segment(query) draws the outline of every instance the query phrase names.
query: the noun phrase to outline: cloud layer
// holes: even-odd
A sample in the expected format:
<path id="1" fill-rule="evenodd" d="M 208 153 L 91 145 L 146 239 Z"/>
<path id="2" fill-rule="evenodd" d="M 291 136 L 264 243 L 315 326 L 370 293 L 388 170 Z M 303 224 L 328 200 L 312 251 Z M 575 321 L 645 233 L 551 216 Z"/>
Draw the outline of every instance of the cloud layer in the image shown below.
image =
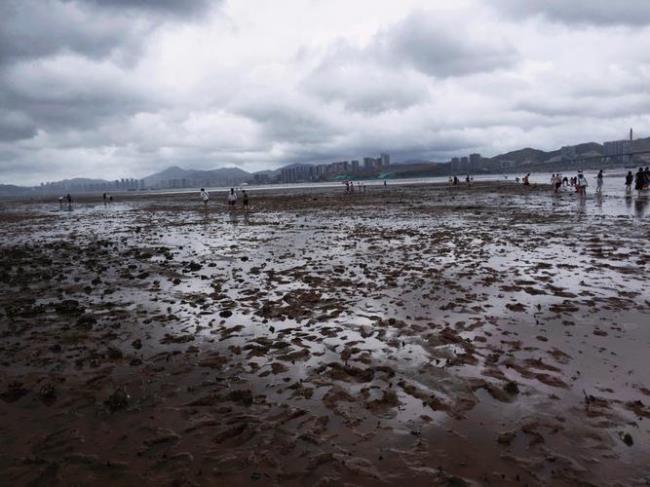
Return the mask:
<path id="1" fill-rule="evenodd" d="M 643 1 L 610 2 L 593 0 L 520 2 L 512 0 L 443 2 L 408 0 L 342 1 L 292 0 L 277 2 L 249 0 L 195 1 L 109 0 L 8 0 L 0 3 L 0 182 L 29 184 L 72 176 L 141 177 L 172 164 L 205 169 L 231 164 L 250 170 L 274 168 L 290 162 L 324 162 L 390 151 L 395 159 L 427 158 L 439 160 L 476 151 L 489 155 L 525 146 L 555 148 L 565 144 L 622 137 L 632 125 L 638 134 L 650 136 L 650 12 Z"/>

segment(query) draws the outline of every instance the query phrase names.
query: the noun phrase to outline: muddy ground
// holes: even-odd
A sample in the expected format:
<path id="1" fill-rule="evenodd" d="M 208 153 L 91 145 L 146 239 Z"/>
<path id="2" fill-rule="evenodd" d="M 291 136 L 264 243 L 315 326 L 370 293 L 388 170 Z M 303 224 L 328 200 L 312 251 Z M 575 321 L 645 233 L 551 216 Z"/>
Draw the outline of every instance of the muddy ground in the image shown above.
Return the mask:
<path id="1" fill-rule="evenodd" d="M 336 189 L 251 194 L 251 211 L 227 212 L 219 195 L 204 212 L 197 195 L 123 196 L 107 209 L 96 199 L 79 200 L 69 212 L 55 201 L 2 203 L 0 209 L 0 475 L 3 485 L 408 485 L 412 486 L 517 485 L 589 486 L 650 485 L 650 239 L 645 196 L 607 195 L 582 201 L 572 194 L 552 195 L 548 188 L 488 183 L 468 189 L 433 186 L 374 188 L 350 195 Z"/>

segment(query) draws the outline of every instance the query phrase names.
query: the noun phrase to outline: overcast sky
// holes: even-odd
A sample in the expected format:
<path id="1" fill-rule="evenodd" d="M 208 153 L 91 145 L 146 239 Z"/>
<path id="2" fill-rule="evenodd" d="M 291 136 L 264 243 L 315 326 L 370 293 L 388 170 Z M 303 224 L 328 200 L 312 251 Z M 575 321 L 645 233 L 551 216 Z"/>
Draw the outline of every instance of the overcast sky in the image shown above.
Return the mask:
<path id="1" fill-rule="evenodd" d="M 650 136 L 650 0 L 453 0 L 13 0 L 0 0 L 0 183 L 32 184 L 74 176 L 115 178 L 144 176 L 171 165 L 205 169 L 234 165 L 250 171 L 275 168 L 291 162 L 329 162 L 389 151 L 394 160 L 414 159 L 446 160 L 451 156 L 479 152 L 487 156 L 527 146 L 551 150 L 567 144 L 623 138 L 631 126 L 639 136 Z"/>

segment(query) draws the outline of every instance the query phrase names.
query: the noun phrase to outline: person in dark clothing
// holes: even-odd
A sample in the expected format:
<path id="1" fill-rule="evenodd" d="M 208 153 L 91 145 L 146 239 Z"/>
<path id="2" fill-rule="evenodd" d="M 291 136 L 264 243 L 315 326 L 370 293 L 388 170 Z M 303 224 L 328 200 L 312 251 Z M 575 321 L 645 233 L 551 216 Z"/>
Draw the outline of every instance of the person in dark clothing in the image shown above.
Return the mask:
<path id="1" fill-rule="evenodd" d="M 639 168 L 639 169 L 635 176 L 635 188 L 637 191 L 641 191 L 644 187 L 645 183 L 645 173 L 643 169 L 644 168 Z"/>
<path id="2" fill-rule="evenodd" d="M 247 192 L 244 190 L 243 189 L 242 194 L 243 206 L 246 211 L 248 210 L 249 202 L 249 198 Z"/>
<path id="3" fill-rule="evenodd" d="M 625 182 L 626 192 L 627 193 L 631 192 L 631 188 L 634 178 L 634 177 L 631 171 L 628 171 L 628 173 L 625 178 Z"/>

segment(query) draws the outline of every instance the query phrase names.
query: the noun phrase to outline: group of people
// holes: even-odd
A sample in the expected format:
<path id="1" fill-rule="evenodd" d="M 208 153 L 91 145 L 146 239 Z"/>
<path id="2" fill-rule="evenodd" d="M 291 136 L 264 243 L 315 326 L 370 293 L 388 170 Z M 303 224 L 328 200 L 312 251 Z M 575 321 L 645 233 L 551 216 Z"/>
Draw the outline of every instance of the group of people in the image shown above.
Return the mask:
<path id="1" fill-rule="evenodd" d="M 579 170 L 577 175 L 570 178 L 561 175 L 560 173 L 552 174 L 551 179 L 551 183 L 556 193 L 563 187 L 573 188 L 575 192 L 584 195 L 588 186 L 588 182 L 581 169 Z M 596 190 L 598 193 L 602 192 L 603 178 L 603 171 L 600 170 L 596 178 L 596 184 L 597 182 Z"/>
<path id="2" fill-rule="evenodd" d="M 359 182 L 355 185 L 353 181 L 349 180 L 345 180 L 347 181 L 344 181 L 346 194 L 347 193 L 353 193 L 355 190 L 355 186 L 357 191 L 360 192 L 365 192 L 366 190 L 366 185 Z M 384 186 L 386 186 L 386 181 L 384 181 Z"/>
<path id="3" fill-rule="evenodd" d="M 63 209 L 65 204 L 67 203 L 68 210 L 72 210 L 72 201 L 73 203 L 72 197 L 70 193 L 69 193 L 65 196 L 60 196 L 58 199 L 60 207 L 60 209 Z"/>
<path id="4" fill-rule="evenodd" d="M 569 178 L 558 173 L 551 176 L 551 184 L 553 185 L 555 192 L 559 192 L 562 187 L 569 187 L 574 188 L 577 193 L 585 195 L 588 184 L 587 179 L 581 169 L 576 176 Z M 640 191 L 647 190 L 650 186 L 650 167 L 640 167 L 635 175 L 630 170 L 625 177 L 625 184 L 626 192 L 631 193 L 633 183 L 635 190 Z M 597 174 L 596 179 L 596 194 L 602 193 L 604 178 L 604 172 L 601 168 Z M 523 179 L 524 185 L 528 184 L 528 174 Z"/>
<path id="5" fill-rule="evenodd" d="M 239 198 L 238 193 L 234 188 L 230 188 L 227 197 L 227 202 L 228 206 L 231 211 L 236 209 L 236 205 Z M 208 192 L 204 188 L 200 188 L 200 197 L 204 204 L 204 207 L 207 211 L 208 204 L 210 197 Z M 249 198 L 248 194 L 245 190 L 241 190 L 241 199 L 244 210 L 248 210 L 249 204 Z"/>
<path id="6" fill-rule="evenodd" d="M 460 184 L 460 180 L 455 174 L 452 178 L 452 176 L 449 177 L 449 184 L 452 185 L 456 185 Z M 472 177 L 468 174 L 465 178 L 465 182 L 469 187 L 473 181 L 473 177 Z"/>
<path id="7" fill-rule="evenodd" d="M 635 175 L 632 174 L 632 170 L 627 173 L 625 183 L 627 192 L 631 192 L 632 184 L 634 182 L 635 189 L 638 191 L 643 191 L 648 189 L 650 185 L 650 167 L 646 167 L 644 170 L 641 166 Z"/>

